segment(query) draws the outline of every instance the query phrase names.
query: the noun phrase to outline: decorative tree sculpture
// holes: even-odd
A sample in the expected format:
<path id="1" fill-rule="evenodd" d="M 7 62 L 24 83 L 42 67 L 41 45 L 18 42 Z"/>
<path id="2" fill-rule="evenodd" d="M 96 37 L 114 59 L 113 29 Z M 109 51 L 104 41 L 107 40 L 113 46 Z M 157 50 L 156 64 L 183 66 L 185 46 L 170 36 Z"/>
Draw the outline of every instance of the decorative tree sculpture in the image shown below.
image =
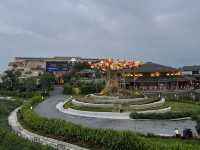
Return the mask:
<path id="1" fill-rule="evenodd" d="M 118 80 L 119 74 L 121 74 L 120 77 L 123 77 L 124 71 L 124 69 L 133 69 L 133 70 L 141 64 L 141 61 L 128 61 L 126 64 L 126 60 L 122 59 L 117 59 L 116 61 L 112 61 L 114 60 L 110 58 L 101 61 L 97 63 L 91 64 L 91 68 L 94 68 L 101 71 L 102 73 L 106 74 L 106 81 L 107 81 L 106 85 L 104 89 L 101 93 L 101 94 L 110 95 L 110 94 L 112 95 L 116 93 L 117 93 L 120 88 Z"/>

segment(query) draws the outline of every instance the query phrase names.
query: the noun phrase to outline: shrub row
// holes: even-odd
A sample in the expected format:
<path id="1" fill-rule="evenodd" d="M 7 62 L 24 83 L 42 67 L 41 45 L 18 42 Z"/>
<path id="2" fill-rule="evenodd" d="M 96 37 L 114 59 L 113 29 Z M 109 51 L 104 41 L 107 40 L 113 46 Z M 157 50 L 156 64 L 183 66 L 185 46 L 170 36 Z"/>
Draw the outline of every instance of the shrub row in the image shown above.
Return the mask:
<path id="1" fill-rule="evenodd" d="M 96 82 L 89 83 L 81 82 L 76 85 L 74 85 L 67 83 L 64 85 L 64 89 L 63 93 L 66 94 L 78 95 L 77 94 L 77 91 L 76 93 L 75 88 L 78 88 L 79 89 L 79 93 L 78 94 L 84 94 L 82 95 L 93 93 L 99 93 L 104 87 L 104 83 L 94 83 Z"/>
<path id="2" fill-rule="evenodd" d="M 46 146 L 43 146 L 38 144 L 32 143 L 31 142 L 20 137 L 19 137 L 15 134 L 10 131 L 10 126 L 9 128 L 7 119 L 10 112 L 14 109 L 22 104 L 22 102 L 17 100 L 15 101 L 8 101 L 4 100 L 6 101 L 0 101 L 0 150 L 49 150 L 53 149 Z"/>
<path id="3" fill-rule="evenodd" d="M 36 144 L 34 144 L 21 138 L 17 136 L 13 133 L 6 131 L 2 128 L 0 126 L 0 150 L 54 150 L 50 148 L 49 147 Z"/>
<path id="4" fill-rule="evenodd" d="M 10 91 L 6 90 L 6 91 L 1 90 L 0 93 L 1 96 L 11 96 L 16 97 L 29 98 L 33 97 L 37 95 L 41 95 L 41 92 L 34 92 L 36 91 L 32 92 L 24 92 L 14 91 Z"/>
<path id="5" fill-rule="evenodd" d="M 185 112 L 175 112 L 159 113 L 151 113 L 149 114 L 139 113 L 134 112 L 130 114 L 130 118 L 135 119 L 175 119 L 179 118 L 190 117 L 191 115 L 191 113 Z"/>
<path id="6" fill-rule="evenodd" d="M 29 108 L 35 105 L 41 101 L 41 97 L 34 97 L 24 104 L 22 108 L 18 113 L 19 119 L 23 125 L 27 128 L 31 130 L 36 131 L 43 135 L 52 137 L 57 138 L 61 140 L 76 144 L 93 149 L 118 150 L 157 150 L 196 150 L 200 149 L 200 147 L 195 141 L 195 144 L 190 142 L 186 143 L 176 140 L 160 140 L 162 139 L 157 140 L 145 137 L 139 134 L 136 134 L 132 132 L 126 131 L 116 131 L 108 129 L 93 129 L 74 124 L 72 123 L 57 119 L 50 119 L 44 118 L 40 116 Z"/>

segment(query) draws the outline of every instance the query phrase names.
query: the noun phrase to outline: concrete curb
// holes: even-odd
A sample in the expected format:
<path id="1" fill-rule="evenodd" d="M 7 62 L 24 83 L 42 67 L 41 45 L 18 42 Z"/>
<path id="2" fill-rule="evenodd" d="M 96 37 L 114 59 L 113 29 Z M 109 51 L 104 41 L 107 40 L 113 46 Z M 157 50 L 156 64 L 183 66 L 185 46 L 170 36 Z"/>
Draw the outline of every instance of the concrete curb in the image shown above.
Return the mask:
<path id="1" fill-rule="evenodd" d="M 7 97 L 0 96 L 0 100 L 7 100 L 14 101 L 17 100 L 11 97 L 7 96 L 5 96 Z"/>
<path id="2" fill-rule="evenodd" d="M 191 117 L 185 117 L 183 118 L 169 119 L 130 119 L 133 120 L 143 121 L 156 120 L 163 120 L 176 121 L 187 120 L 191 120 Z"/>
<path id="3" fill-rule="evenodd" d="M 67 101 L 65 102 L 61 102 L 56 105 L 56 107 L 60 112 L 71 115 L 78 116 L 86 117 L 95 118 L 113 119 L 130 119 L 129 116 L 130 113 L 119 113 L 115 112 L 117 113 L 111 112 L 95 112 L 85 111 L 81 111 L 69 108 L 70 109 L 64 109 L 63 107 L 66 102 L 69 102 Z"/>
<path id="4" fill-rule="evenodd" d="M 90 113 L 91 115 L 89 117 L 95 116 L 93 117 L 98 118 L 99 115 L 102 115 L 103 117 L 100 118 L 105 118 L 104 116 L 109 116 L 107 117 L 106 118 L 111 118 L 109 117 L 111 114 L 114 118 L 116 115 L 119 116 L 119 119 L 123 119 L 125 115 L 126 116 L 125 119 L 127 119 L 127 115 L 129 116 L 130 112 L 129 114 L 121 113 L 112 113 L 114 112 L 106 113 L 99 113 L 95 112 L 91 113 L 90 112 L 89 110 L 86 115 L 86 111 L 79 111 L 71 109 L 69 109 L 67 110 L 71 112 L 67 112 L 69 113 L 73 113 L 74 115 L 78 113 L 81 114 L 85 114 L 83 115 L 87 117 Z M 131 109 L 136 109 L 134 110 L 143 109 L 148 109 L 163 106 L 165 102 L 165 98 L 162 98 L 158 101 L 146 104 L 138 105 L 129 105 L 128 108 Z M 115 106 L 115 104 L 101 104 L 87 103 L 79 101 L 76 101 L 76 99 L 72 99 L 72 104 L 76 106 L 85 107 L 89 107 L 96 108 L 100 107 L 101 108 L 111 108 Z M 137 111 L 139 113 L 165 113 L 171 111 L 171 107 L 169 107 L 165 108 L 157 109 L 153 110 Z"/>
<path id="5" fill-rule="evenodd" d="M 122 113 L 114 112 L 98 112 L 84 111 L 76 110 L 71 108 L 65 109 L 63 108 L 65 107 L 63 107 L 66 102 L 70 102 L 68 100 L 64 102 L 59 102 L 56 106 L 56 107 L 60 112 L 71 115 L 78 116 L 94 118 L 108 119 L 112 119 L 129 120 L 148 120 L 146 119 L 131 119 L 129 116 L 131 112 Z M 137 113 L 163 113 L 168 112 L 172 109 L 169 107 L 167 108 L 155 110 L 141 111 Z M 155 120 L 153 119 L 148 119 L 151 120 Z"/>
<path id="6" fill-rule="evenodd" d="M 17 135 L 22 137 L 26 139 L 35 143 L 44 144 L 42 145 L 47 145 L 54 148 L 58 150 L 89 150 L 85 148 L 84 148 L 68 143 L 60 141 L 50 138 L 49 138 L 35 134 L 35 133 L 30 132 L 22 127 L 18 121 L 17 118 L 17 113 L 20 108 L 20 107 L 11 112 L 11 113 L 8 118 L 8 122 L 12 129 Z"/>

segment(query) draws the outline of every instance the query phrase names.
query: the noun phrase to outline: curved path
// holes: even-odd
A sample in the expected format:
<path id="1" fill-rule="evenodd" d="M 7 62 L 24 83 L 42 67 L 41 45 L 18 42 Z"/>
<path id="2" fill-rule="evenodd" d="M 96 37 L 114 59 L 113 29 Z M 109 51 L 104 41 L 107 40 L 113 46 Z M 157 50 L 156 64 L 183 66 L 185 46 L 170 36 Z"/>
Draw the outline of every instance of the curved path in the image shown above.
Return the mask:
<path id="1" fill-rule="evenodd" d="M 93 118 L 87 117 L 82 117 L 65 114 L 56 109 L 56 105 L 60 102 L 66 101 L 67 96 L 63 95 L 62 92 L 62 88 L 60 87 L 56 87 L 54 91 L 50 93 L 50 97 L 46 100 L 38 105 L 34 110 L 42 116 L 49 118 L 57 118 L 72 122 L 78 124 L 80 124 L 87 127 L 96 128 L 106 128 L 118 130 L 128 130 L 142 133 L 147 134 L 147 133 L 151 133 L 159 135 L 173 135 L 174 133 L 174 128 L 179 128 L 181 132 L 184 128 L 191 128 L 193 131 L 193 133 L 197 134 L 195 127 L 196 123 L 194 121 L 190 120 L 182 120 L 178 121 L 166 120 L 132 120 L 126 119 L 128 120 L 108 119 Z"/>
<path id="2" fill-rule="evenodd" d="M 11 112 L 11 113 L 8 118 L 8 122 L 10 126 L 17 135 L 23 137 L 25 139 L 32 141 L 32 142 L 41 144 L 50 146 L 54 148 L 54 149 L 63 150 L 88 150 L 88 149 L 80 147 L 79 146 L 68 143 L 54 139 L 42 136 L 31 132 L 23 128 L 19 122 L 18 123 L 17 114 L 18 110 L 22 107 L 20 107 Z"/>

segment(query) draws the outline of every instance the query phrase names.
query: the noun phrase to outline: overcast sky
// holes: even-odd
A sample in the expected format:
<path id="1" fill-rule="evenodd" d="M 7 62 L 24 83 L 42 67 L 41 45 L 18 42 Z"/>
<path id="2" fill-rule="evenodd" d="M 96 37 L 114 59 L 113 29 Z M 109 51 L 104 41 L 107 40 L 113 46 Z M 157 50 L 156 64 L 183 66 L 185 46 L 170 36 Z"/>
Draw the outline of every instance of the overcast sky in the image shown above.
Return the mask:
<path id="1" fill-rule="evenodd" d="M 163 64 L 173 66 L 180 66 L 185 65 L 200 64 L 200 0 L 0 0 L 0 70 L 6 69 L 8 62 L 12 60 L 16 56 L 46 57 L 57 56 L 71 56 L 94 57 L 115 57 L 140 60 L 157 62 Z"/>

